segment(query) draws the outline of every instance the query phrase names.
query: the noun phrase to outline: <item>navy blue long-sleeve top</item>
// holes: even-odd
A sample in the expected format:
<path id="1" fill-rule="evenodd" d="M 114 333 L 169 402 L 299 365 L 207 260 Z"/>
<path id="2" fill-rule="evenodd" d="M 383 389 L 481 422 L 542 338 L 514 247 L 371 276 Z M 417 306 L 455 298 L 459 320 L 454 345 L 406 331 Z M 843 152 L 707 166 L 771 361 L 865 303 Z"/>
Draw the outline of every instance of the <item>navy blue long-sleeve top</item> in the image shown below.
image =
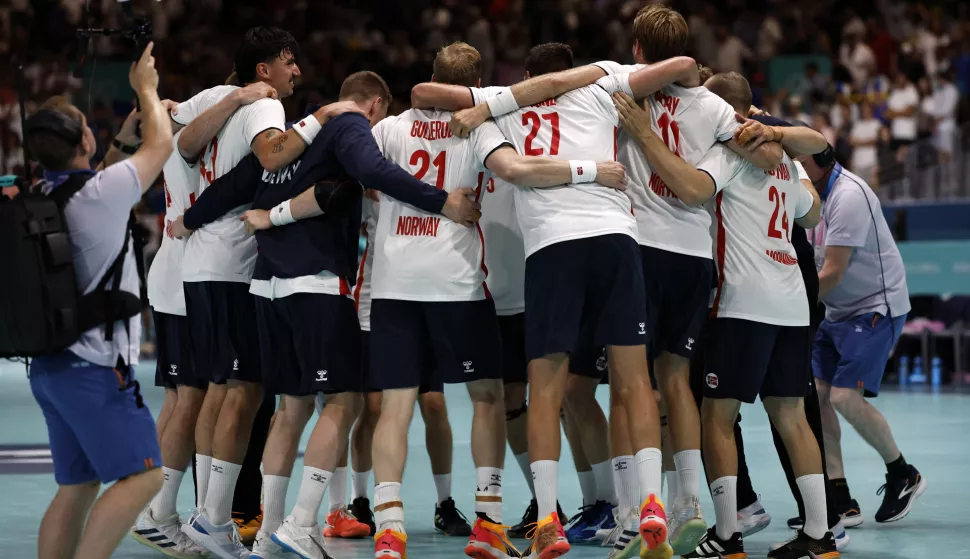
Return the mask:
<path id="1" fill-rule="evenodd" d="M 372 136 L 369 121 L 359 113 L 346 113 L 330 120 L 299 158 L 279 171 L 271 173 L 264 170 L 255 154 L 248 155 L 234 169 L 211 184 L 184 215 L 184 225 L 194 230 L 214 221 L 232 209 L 251 202 L 253 209 L 267 210 L 300 194 L 318 181 L 357 180 L 363 187 L 375 189 L 430 213 L 440 213 L 447 199 L 447 193 L 417 180 L 404 170 L 384 158 Z M 290 278 L 312 275 L 327 271 L 347 280 L 352 286 L 355 282 L 361 211 L 359 202 L 347 215 L 320 215 L 287 225 L 256 232 L 258 252 L 253 279 Z"/>

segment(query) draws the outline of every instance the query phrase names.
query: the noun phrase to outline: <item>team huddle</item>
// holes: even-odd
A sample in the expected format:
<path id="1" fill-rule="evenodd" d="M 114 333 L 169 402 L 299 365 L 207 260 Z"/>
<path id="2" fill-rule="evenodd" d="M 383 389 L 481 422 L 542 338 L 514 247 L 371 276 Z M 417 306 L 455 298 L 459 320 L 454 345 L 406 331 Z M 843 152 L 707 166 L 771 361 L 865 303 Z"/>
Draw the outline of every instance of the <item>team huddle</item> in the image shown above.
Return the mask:
<path id="1" fill-rule="evenodd" d="M 159 427 L 165 471 L 164 487 L 132 529 L 133 537 L 171 557 L 329 558 L 324 537 L 374 537 L 376 559 L 406 559 L 407 534 L 401 486 L 415 402 L 425 418 L 438 502 L 433 520 L 439 532 L 468 538 L 465 554 L 476 559 L 559 558 L 575 544 L 607 539 L 610 558 L 745 557 L 737 496 L 738 462 L 734 431 L 740 405 L 760 397 L 790 456 L 805 514 L 795 538 L 770 550 L 770 558 L 839 557 L 827 511 L 821 452 L 805 417 L 804 401 L 811 374 L 810 310 L 817 294 L 806 288 L 791 235 L 820 221 L 821 201 L 804 166 L 823 164 L 826 140 L 808 127 L 779 128 L 748 119 L 752 90 L 738 73 L 709 75 L 687 56 L 687 26 L 679 12 L 652 5 L 640 11 L 633 24 L 635 66 L 606 62 L 574 68 L 570 47 L 555 42 L 531 49 L 523 81 L 511 87 L 481 87 L 482 60 L 474 47 L 456 42 L 437 53 L 432 81 L 414 86 L 410 111 L 387 117 L 391 91 L 377 73 L 360 71 L 344 80 L 338 100 L 288 127 L 279 98 L 293 93 L 299 47 L 287 32 L 266 28 L 250 29 L 236 57 L 234 84 L 207 89 L 171 110 L 177 150 L 164 166 L 167 232 L 148 279 L 159 345 L 157 382 L 168 389 Z M 471 445 L 476 472 L 475 517 L 470 526 L 458 512 L 451 495 L 451 431 L 444 408 L 443 384 L 466 384 L 473 406 Z M 250 550 L 232 518 L 232 502 L 257 412 L 266 395 L 280 397 L 261 456 L 263 515 Z M 502 485 L 507 444 L 531 487 L 534 500 L 518 526 L 503 525 Z M 585 498 L 581 513 L 568 522 L 557 500 L 560 429 L 565 428 Z M 295 507 L 285 512 L 286 493 L 302 434 L 317 408 Z M 177 489 L 195 455 L 197 508 L 183 524 L 176 510 Z M 715 503 L 716 525 L 709 527 L 699 505 L 700 480 L 705 471 Z M 593 395 L 604 381 L 610 388 L 609 422 Z M 706 365 L 699 375 L 690 369 L 703 337 Z M 325 528 L 317 520 L 324 495 L 330 493 Z M 348 461 L 352 464 L 353 500 L 347 504 Z M 521 552 L 510 538 L 530 539 Z M 660 497 L 665 470 L 669 497 Z"/>

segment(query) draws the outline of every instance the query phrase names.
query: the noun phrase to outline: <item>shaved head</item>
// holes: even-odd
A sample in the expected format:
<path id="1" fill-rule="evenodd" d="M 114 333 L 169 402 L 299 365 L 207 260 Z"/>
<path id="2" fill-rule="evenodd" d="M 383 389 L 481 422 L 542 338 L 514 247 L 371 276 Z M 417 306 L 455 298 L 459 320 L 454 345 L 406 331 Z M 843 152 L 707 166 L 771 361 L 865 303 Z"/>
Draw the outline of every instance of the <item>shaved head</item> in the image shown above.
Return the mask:
<path id="1" fill-rule="evenodd" d="M 740 114 L 746 115 L 752 104 L 752 92 L 748 82 L 741 74 L 734 72 L 728 72 L 726 73 L 716 74 L 705 82 L 705 86 L 711 91 L 726 101 Z"/>

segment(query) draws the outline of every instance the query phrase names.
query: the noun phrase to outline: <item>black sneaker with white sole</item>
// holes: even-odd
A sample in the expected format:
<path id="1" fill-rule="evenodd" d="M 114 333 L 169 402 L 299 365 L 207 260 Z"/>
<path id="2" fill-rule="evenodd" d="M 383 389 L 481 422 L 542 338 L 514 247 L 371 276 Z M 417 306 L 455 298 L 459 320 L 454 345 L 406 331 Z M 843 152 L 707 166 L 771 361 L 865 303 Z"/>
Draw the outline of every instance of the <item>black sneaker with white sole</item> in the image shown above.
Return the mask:
<path id="1" fill-rule="evenodd" d="M 820 539 L 813 539 L 799 529 L 795 537 L 772 550 L 767 555 L 768 559 L 836 559 L 840 557 L 833 534 L 829 531 Z"/>
<path id="2" fill-rule="evenodd" d="M 467 537 L 471 535 L 472 529 L 466 518 L 457 508 L 453 499 L 449 498 L 439 504 L 436 508 L 434 519 L 434 525 L 436 530 L 448 536 L 461 537 Z"/>
<path id="3" fill-rule="evenodd" d="M 694 551 L 682 556 L 683 559 L 746 559 L 747 555 L 744 551 L 741 532 L 737 532 L 728 540 L 724 540 L 718 537 L 715 527 L 711 527 L 702 538 Z"/>
<path id="4" fill-rule="evenodd" d="M 898 521 L 908 514 L 915 500 L 925 492 L 927 483 L 918 470 L 909 464 L 909 475 L 905 478 L 893 476 L 889 474 L 886 475 L 886 483 L 878 490 L 877 494 L 883 494 L 883 502 L 875 516 L 877 522 L 884 523 Z"/>
<path id="5" fill-rule="evenodd" d="M 855 499 L 851 499 L 846 502 L 838 505 L 837 511 L 843 522 L 844 528 L 854 528 L 860 526 L 863 522 L 860 505 Z M 804 526 L 804 518 L 800 517 L 791 517 L 787 522 L 789 528 L 793 530 L 801 530 Z"/>

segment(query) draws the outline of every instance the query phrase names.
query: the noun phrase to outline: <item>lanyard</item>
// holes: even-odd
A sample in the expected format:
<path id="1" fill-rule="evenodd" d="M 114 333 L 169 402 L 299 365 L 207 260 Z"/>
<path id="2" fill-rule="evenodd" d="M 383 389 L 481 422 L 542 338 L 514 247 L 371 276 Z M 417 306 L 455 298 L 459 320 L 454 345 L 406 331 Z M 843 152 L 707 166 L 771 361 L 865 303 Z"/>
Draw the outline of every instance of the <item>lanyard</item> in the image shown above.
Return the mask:
<path id="1" fill-rule="evenodd" d="M 819 193 L 822 201 L 825 201 L 829 195 L 833 187 L 835 182 L 839 177 L 843 171 L 843 167 L 839 163 L 835 163 L 829 176 L 825 187 L 822 192 Z"/>
<path id="2" fill-rule="evenodd" d="M 76 170 L 59 171 L 53 172 L 45 171 L 44 176 L 45 180 L 51 185 L 51 189 L 57 188 L 73 175 L 78 174 L 84 174 L 92 176 L 96 173 L 89 169 L 74 169 Z"/>

